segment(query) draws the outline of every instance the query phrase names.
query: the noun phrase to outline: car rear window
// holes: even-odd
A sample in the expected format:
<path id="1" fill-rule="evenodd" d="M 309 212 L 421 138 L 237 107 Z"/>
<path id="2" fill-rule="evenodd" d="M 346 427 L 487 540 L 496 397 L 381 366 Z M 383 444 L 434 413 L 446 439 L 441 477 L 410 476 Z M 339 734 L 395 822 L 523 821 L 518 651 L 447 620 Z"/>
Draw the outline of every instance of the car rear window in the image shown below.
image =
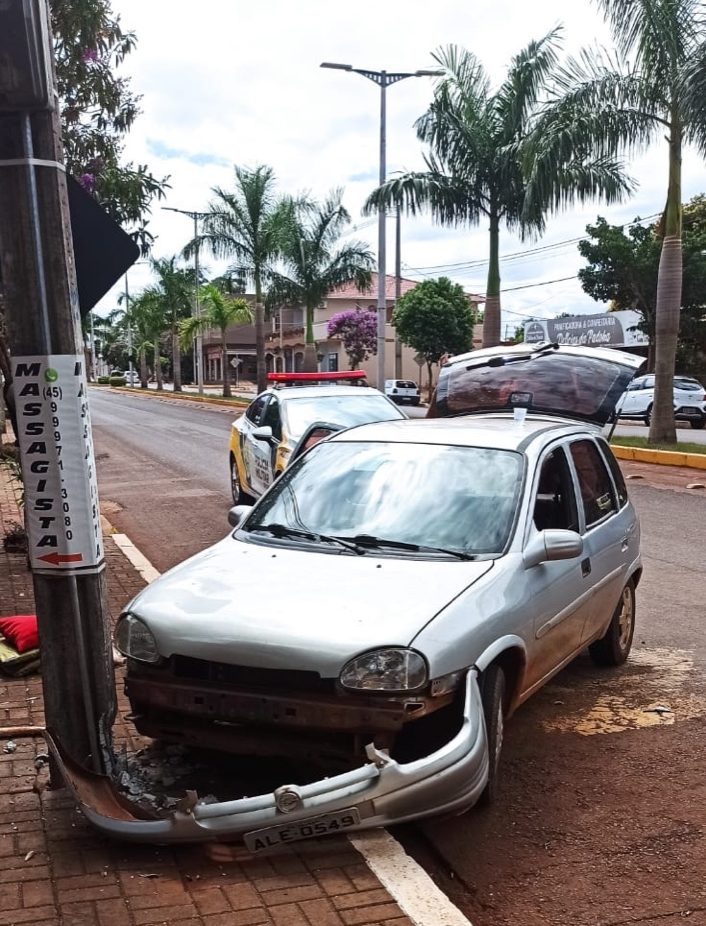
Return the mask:
<path id="1" fill-rule="evenodd" d="M 474 366 L 461 362 L 443 368 L 428 418 L 507 410 L 520 402 L 535 412 L 576 417 L 588 420 L 600 419 L 609 420 L 625 387 L 625 373 L 619 364 L 582 356 L 571 357 L 570 364 L 565 356 L 546 354 L 518 360 L 510 360 Z"/>
<path id="2" fill-rule="evenodd" d="M 322 421 L 346 427 L 373 422 L 405 418 L 404 414 L 381 393 L 370 392 L 357 395 L 348 394 L 340 395 L 312 396 L 297 398 L 288 398 L 284 404 L 289 434 L 292 440 L 296 442 L 313 422 Z"/>

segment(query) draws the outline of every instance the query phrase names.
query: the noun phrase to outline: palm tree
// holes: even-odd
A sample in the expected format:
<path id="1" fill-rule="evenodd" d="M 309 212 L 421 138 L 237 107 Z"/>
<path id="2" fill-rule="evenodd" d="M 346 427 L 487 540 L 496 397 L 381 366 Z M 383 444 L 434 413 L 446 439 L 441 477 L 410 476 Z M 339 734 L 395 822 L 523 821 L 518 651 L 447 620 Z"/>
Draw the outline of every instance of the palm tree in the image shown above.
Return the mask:
<path id="1" fill-rule="evenodd" d="M 197 333 L 212 329 L 218 329 L 221 337 L 221 363 L 223 374 L 223 397 L 231 397 L 230 372 L 227 350 L 227 330 L 229 326 L 252 323 L 252 311 L 247 301 L 242 298 L 235 298 L 223 292 L 216 285 L 208 284 L 200 290 L 201 312 L 200 318 L 191 317 L 182 321 L 180 327 L 181 338 L 184 345 L 190 344 Z"/>
<path id="2" fill-rule="evenodd" d="M 233 258 L 235 262 L 231 270 L 237 276 L 242 275 L 253 281 L 255 290 L 255 312 L 257 379 L 258 392 L 266 388 L 266 380 L 263 283 L 269 267 L 279 254 L 284 233 L 290 219 L 292 206 L 291 200 L 277 197 L 275 193 L 275 178 L 273 170 L 269 166 L 260 165 L 253 169 L 235 166 L 236 185 L 233 193 L 218 187 L 212 189 L 215 198 L 209 205 L 207 214 L 202 218 L 202 231 L 198 239 L 199 245 L 205 245 L 216 258 Z M 195 240 L 185 250 L 186 257 L 193 253 Z"/>
<path id="3" fill-rule="evenodd" d="M 412 215 L 428 207 L 434 220 L 445 226 L 476 225 L 487 219 L 489 231 L 489 259 L 483 329 L 483 346 L 499 344 L 501 325 L 499 235 L 502 223 L 510 231 L 518 231 L 522 237 L 543 232 L 547 213 L 573 199 L 583 200 L 602 194 L 608 202 L 618 199 L 631 188 L 615 162 L 607 157 L 592 158 L 588 139 L 570 138 L 573 146 L 555 163 L 552 183 L 527 189 L 525 177 L 529 133 L 556 68 L 560 31 L 558 27 L 539 40 L 530 42 L 512 61 L 506 79 L 494 93 L 481 63 L 471 52 L 453 45 L 437 51 L 433 56 L 443 72 L 434 89 L 434 98 L 427 112 L 416 123 L 418 138 L 429 145 L 425 171 L 408 173 L 389 180 L 370 195 L 363 210 L 367 213 L 401 204 Z"/>
<path id="4" fill-rule="evenodd" d="M 370 285 L 374 258 L 367 245 L 356 240 L 340 247 L 339 242 L 343 229 L 350 223 L 350 216 L 341 203 L 342 190 L 333 190 L 323 203 L 300 203 L 292 215 L 287 236 L 282 248 L 282 270 L 269 273 L 268 304 L 272 306 L 284 304 L 300 304 L 305 306 L 306 322 L 304 372 L 315 372 L 317 368 L 316 350 L 313 329 L 314 310 L 321 306 L 330 292 L 340 286 L 352 281 L 361 291 Z"/>
<path id="5" fill-rule="evenodd" d="M 666 204 L 660 228 L 663 237 L 656 298 L 655 395 L 649 435 L 649 442 L 676 442 L 673 412 L 673 382 L 678 333 L 682 278 L 682 224 L 681 181 L 682 145 L 693 142 L 703 153 L 706 149 L 706 27 L 701 0 L 596 0 L 611 29 L 621 61 L 632 62 L 623 66 L 601 51 L 584 51 L 579 59 L 570 61 L 560 77 L 560 93 L 537 124 L 536 153 L 537 176 L 546 175 L 546 165 L 565 144 L 566 127 L 578 124 L 608 158 L 616 152 L 642 149 L 665 135 L 669 153 Z"/>
<path id="6" fill-rule="evenodd" d="M 151 268 L 157 279 L 154 290 L 161 295 L 164 311 L 168 317 L 171 335 L 173 379 L 173 388 L 175 392 L 181 392 L 181 344 L 179 336 L 179 322 L 190 315 L 192 298 L 194 291 L 194 270 L 176 267 L 176 257 L 158 259 L 152 258 L 150 262 Z"/>
<path id="7" fill-rule="evenodd" d="M 163 300 L 163 295 L 156 287 L 148 287 L 132 300 L 128 314 L 130 322 L 135 326 L 137 338 L 136 342 L 139 358 L 141 384 L 142 388 L 147 388 L 147 351 L 151 348 L 154 359 L 154 373 L 158 391 L 163 391 L 163 377 L 160 352 L 161 339 L 164 332 L 169 325 L 170 319 Z"/>

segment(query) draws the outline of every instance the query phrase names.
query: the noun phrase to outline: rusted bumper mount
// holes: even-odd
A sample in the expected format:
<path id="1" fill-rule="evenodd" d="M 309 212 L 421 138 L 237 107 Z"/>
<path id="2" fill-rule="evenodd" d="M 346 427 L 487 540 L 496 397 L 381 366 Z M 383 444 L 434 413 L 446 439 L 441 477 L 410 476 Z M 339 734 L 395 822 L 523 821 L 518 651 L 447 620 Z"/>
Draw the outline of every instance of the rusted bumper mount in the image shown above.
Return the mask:
<path id="1" fill-rule="evenodd" d="M 64 776 L 66 783 L 87 819 L 104 834 L 124 840 L 157 844 L 236 840 L 251 832 L 274 826 L 307 822 L 323 815 L 355 808 L 360 821 L 350 829 L 360 829 L 395 824 L 421 817 L 467 809 L 478 799 L 487 781 L 488 765 L 485 729 L 477 672 L 473 669 L 467 673 L 463 719 L 460 730 L 451 740 L 429 755 L 408 763 L 399 763 L 370 744 L 366 750 L 368 762 L 356 769 L 303 786 L 285 786 L 272 793 L 217 803 L 202 803 L 192 791 L 168 815 L 149 818 L 123 796 L 109 777 L 91 773 L 71 762 L 63 753 L 59 744 L 47 733 L 48 745 Z M 297 808 L 285 814 L 277 808 L 277 794 L 284 789 L 295 792 L 299 799 Z"/>

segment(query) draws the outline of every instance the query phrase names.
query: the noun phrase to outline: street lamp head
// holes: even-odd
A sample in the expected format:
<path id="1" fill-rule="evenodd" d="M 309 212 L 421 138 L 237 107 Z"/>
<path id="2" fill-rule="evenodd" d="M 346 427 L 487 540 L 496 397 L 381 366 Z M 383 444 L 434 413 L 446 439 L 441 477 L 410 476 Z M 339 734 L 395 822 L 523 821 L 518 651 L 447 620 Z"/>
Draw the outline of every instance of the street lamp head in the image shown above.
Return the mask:
<path id="1" fill-rule="evenodd" d="M 443 76 L 445 72 L 441 70 L 428 70 L 423 69 L 415 71 L 415 76 L 426 76 L 439 77 Z"/>
<path id="2" fill-rule="evenodd" d="M 321 68 L 338 69 L 348 71 L 353 70 L 352 65 L 348 64 L 337 63 L 327 62 L 322 62 L 320 65 Z"/>

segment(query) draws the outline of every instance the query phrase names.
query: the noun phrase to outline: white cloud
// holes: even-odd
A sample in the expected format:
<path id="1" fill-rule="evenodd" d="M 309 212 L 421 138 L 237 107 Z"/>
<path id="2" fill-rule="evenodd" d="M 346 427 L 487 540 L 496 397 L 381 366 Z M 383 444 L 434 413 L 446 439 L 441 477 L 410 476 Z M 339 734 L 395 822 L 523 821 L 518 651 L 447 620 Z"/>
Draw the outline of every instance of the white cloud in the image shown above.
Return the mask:
<path id="1" fill-rule="evenodd" d="M 232 184 L 232 164 L 272 164 L 284 191 L 324 195 L 330 188 L 345 185 L 345 202 L 356 224 L 365 223 L 359 209 L 376 181 L 378 166 L 379 89 L 355 73 L 319 69 L 321 61 L 338 61 L 360 67 L 412 70 L 432 66 L 432 50 L 455 41 L 478 54 L 495 82 L 501 79 L 511 57 L 531 39 L 564 22 L 564 49 L 571 54 L 587 43 L 608 41 L 608 35 L 592 0 L 537 0 L 530 4 L 517 0 L 359 0 L 355 5 L 321 0 L 264 0 L 250 5 L 238 0 L 112 0 L 113 9 L 138 36 L 138 47 L 123 65 L 142 97 L 143 112 L 129 136 L 126 153 L 156 173 L 172 175 L 167 205 L 194 210 L 205 208 L 212 186 Z M 512 327 L 527 314 L 551 315 L 561 311 L 595 311 L 599 307 L 582 292 L 577 281 L 551 284 L 547 281 L 574 275 L 582 263 L 574 245 L 507 263 L 503 268 L 503 287 L 542 283 L 530 289 L 507 292 L 503 297 L 505 325 Z M 502 236 L 501 254 L 578 237 L 598 213 L 617 223 L 660 211 L 666 195 L 667 147 L 661 144 L 629 165 L 641 186 L 632 201 L 608 208 L 598 202 L 551 217 L 541 242 L 522 242 L 510 233 Z M 487 253 L 486 229 L 442 229 L 423 218 L 403 219 L 403 262 L 407 268 L 485 260 Z M 420 167 L 422 153 L 412 124 L 430 102 L 431 84 L 429 78 L 409 79 L 388 89 L 388 171 Z M 155 208 L 151 229 L 157 236 L 155 256 L 177 253 L 191 235 L 188 219 Z M 688 151 L 684 161 L 684 199 L 703 190 L 703 161 Z M 477 293 L 485 290 L 485 268 L 479 263 L 469 270 L 449 268 L 448 274 Z M 130 271 L 131 288 L 137 290 L 148 281 L 148 268 L 139 266 Z M 366 224 L 354 234 L 377 248 L 377 227 Z M 388 273 L 394 265 L 394 222 L 388 222 Z M 101 310 L 113 307 L 113 294 L 102 300 Z"/>

